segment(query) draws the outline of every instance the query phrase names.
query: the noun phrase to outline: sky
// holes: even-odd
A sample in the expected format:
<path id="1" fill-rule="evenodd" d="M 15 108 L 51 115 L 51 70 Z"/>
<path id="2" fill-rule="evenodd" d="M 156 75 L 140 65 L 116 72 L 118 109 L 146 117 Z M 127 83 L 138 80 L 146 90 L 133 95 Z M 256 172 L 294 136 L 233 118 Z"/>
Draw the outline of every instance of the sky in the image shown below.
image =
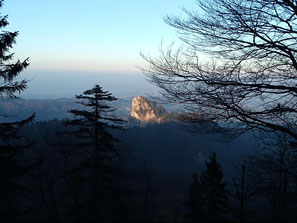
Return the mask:
<path id="1" fill-rule="evenodd" d="M 17 57 L 22 58 L 30 57 L 31 65 L 31 69 L 52 70 L 84 70 L 135 71 L 138 64 L 143 62 L 138 52 L 151 53 L 156 51 L 160 45 L 161 41 L 169 43 L 176 40 L 175 30 L 163 22 L 162 18 L 167 14 L 178 15 L 182 13 L 182 7 L 190 8 L 195 4 L 195 0 L 148 0 L 144 1 L 138 0 L 53 0 L 49 1 L 31 0 L 22 1 L 18 0 L 5 0 L 2 13 L 10 15 L 8 20 L 10 24 L 7 29 L 11 31 L 18 30 L 20 35 L 17 39 L 17 44 L 14 48 Z"/>
<path id="2" fill-rule="evenodd" d="M 15 58 L 20 60 L 30 57 L 30 66 L 25 73 L 32 81 L 32 86 L 39 84 L 45 84 L 50 78 L 55 79 L 69 71 L 90 73 L 97 72 L 119 73 L 141 73 L 137 67 L 144 65 L 144 61 L 141 57 L 140 53 L 155 55 L 161 43 L 179 42 L 175 30 L 163 21 L 165 15 L 182 15 L 182 8 L 192 9 L 195 5 L 195 0 L 148 0 L 144 1 L 138 0 L 53 0 L 49 1 L 33 0 L 5 0 L 1 11 L 2 15 L 8 14 L 9 25 L 7 31 L 19 31 L 17 42 L 12 51 L 15 52 Z M 48 71 L 53 71 L 51 76 Z"/>

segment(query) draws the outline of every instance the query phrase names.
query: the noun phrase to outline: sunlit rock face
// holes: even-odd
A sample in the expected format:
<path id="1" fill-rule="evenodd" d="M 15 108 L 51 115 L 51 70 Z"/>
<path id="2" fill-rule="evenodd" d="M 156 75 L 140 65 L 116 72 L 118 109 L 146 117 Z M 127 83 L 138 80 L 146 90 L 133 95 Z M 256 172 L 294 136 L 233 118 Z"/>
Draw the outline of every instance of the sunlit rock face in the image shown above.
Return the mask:
<path id="1" fill-rule="evenodd" d="M 130 117 L 131 121 L 135 120 L 133 121 L 141 122 L 142 124 L 151 123 L 159 123 L 163 122 L 167 118 L 168 114 L 166 110 L 160 105 L 158 105 L 154 102 L 142 96 L 137 96 L 133 98 L 132 103 L 132 108 Z"/>

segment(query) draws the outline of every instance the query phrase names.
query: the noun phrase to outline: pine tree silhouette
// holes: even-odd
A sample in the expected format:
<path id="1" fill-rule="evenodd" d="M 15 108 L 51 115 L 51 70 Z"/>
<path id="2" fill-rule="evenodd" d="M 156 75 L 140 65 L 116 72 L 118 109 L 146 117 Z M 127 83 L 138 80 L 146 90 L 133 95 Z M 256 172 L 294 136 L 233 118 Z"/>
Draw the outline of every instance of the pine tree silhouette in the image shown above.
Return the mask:
<path id="1" fill-rule="evenodd" d="M 199 221 L 206 222 L 220 222 L 222 219 L 221 214 L 228 210 L 228 206 L 227 202 L 228 198 L 227 195 L 226 184 L 223 180 L 223 173 L 219 164 L 216 159 L 216 155 L 214 152 L 210 157 L 210 161 L 206 163 L 206 170 L 202 172 L 200 178 L 198 179 L 197 175 L 193 173 L 193 181 L 189 187 L 189 191 L 187 195 L 187 199 L 184 203 L 191 209 L 191 213 L 188 216 L 188 221 L 193 222 Z"/>
<path id="2" fill-rule="evenodd" d="M 191 211 L 186 217 L 187 221 L 192 222 L 194 222 L 204 217 L 203 210 L 204 205 L 203 196 L 203 191 L 200 183 L 196 173 L 193 173 L 192 178 L 192 182 L 189 186 L 189 190 L 187 194 L 187 200 L 185 201 L 185 205 L 187 205 L 191 210 Z"/>
<path id="3" fill-rule="evenodd" d="M 21 212 L 19 203 L 21 203 L 20 193 L 24 192 L 24 187 L 20 181 L 20 178 L 26 174 L 30 167 L 21 163 L 20 156 L 25 149 L 29 148 L 29 145 L 20 145 L 20 142 L 12 142 L 20 139 L 21 138 L 18 134 L 18 130 L 27 123 L 34 119 L 35 114 L 32 114 L 31 117 L 21 121 L 11 122 L 0 122 L 0 217 L 1 221 L 7 222 L 16 221 L 18 216 Z M 7 16 L 0 15 L 0 27 L 1 31 L 0 38 L 0 93 L 1 99 L 17 99 L 17 93 L 21 93 L 27 86 L 27 80 L 16 80 L 21 72 L 29 65 L 28 59 L 23 61 L 17 60 L 16 62 L 12 62 L 14 54 L 9 52 L 15 42 L 18 32 L 10 32 L 2 30 L 8 25 Z M 0 114 L 4 119 L 14 115 L 15 114 L 4 114 Z M 3 0 L 0 0 L 0 9 L 3 5 Z"/>
<path id="4" fill-rule="evenodd" d="M 92 89 L 85 91 L 83 94 L 76 96 L 78 103 L 86 107 L 86 110 L 71 110 L 70 113 L 74 115 L 74 119 L 65 122 L 66 126 L 71 126 L 75 129 L 70 133 L 77 139 L 73 142 L 71 151 L 78 155 L 77 160 L 77 166 L 71 170 L 72 181 L 75 189 L 84 188 L 84 192 L 83 197 L 87 198 L 83 204 L 86 208 L 86 215 L 90 221 L 94 221 L 98 220 L 98 216 L 104 212 L 113 212 L 113 217 L 117 216 L 117 205 L 120 195 L 120 190 L 116 184 L 117 179 L 122 173 L 114 164 L 115 159 L 117 159 L 117 150 L 114 144 L 118 141 L 110 131 L 113 129 L 122 129 L 123 120 L 115 117 L 112 113 L 115 109 L 106 103 L 117 100 L 108 91 L 104 91 L 99 85 L 95 85 Z"/>

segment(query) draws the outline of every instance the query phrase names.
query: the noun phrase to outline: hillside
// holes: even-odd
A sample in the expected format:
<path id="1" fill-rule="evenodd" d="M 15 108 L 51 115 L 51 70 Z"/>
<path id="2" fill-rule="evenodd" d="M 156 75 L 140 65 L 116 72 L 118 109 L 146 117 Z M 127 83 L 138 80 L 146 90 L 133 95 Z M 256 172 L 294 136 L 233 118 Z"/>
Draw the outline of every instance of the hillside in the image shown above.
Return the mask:
<path id="1" fill-rule="evenodd" d="M 71 118 L 71 115 L 67 112 L 72 109 L 79 109 L 83 107 L 76 103 L 76 98 L 62 98 L 60 99 L 27 99 L 11 100 L 5 99 L 0 101 L 0 114 L 2 114 L 0 121 L 12 121 L 21 120 L 29 116 L 35 112 L 36 114 L 36 121 L 44 121 L 49 120 L 56 119 L 60 120 L 66 118 Z M 112 102 L 112 106 L 116 108 L 115 114 L 121 117 L 126 119 L 130 114 L 131 102 L 132 98 L 126 98 L 122 99 L 118 99 L 117 101 Z M 3 116 L 8 116 L 7 118 Z"/>

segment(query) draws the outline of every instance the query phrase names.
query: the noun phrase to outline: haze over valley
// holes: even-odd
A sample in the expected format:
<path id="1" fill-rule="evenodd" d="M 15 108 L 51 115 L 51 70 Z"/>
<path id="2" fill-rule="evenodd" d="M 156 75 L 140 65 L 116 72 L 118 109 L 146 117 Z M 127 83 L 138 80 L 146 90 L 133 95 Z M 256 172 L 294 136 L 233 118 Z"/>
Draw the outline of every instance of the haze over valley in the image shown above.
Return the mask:
<path id="1" fill-rule="evenodd" d="M 21 76 L 29 80 L 28 87 L 20 96 L 26 99 L 49 99 L 68 98 L 72 98 L 81 93 L 86 89 L 98 83 L 100 83 L 107 90 L 113 93 L 116 97 L 120 98 L 133 97 L 139 95 L 153 95 L 157 93 L 157 88 L 148 83 L 140 71 L 137 72 L 133 71 L 129 72 L 121 71 L 123 72 L 107 71 L 61 71 L 27 70 Z"/>

